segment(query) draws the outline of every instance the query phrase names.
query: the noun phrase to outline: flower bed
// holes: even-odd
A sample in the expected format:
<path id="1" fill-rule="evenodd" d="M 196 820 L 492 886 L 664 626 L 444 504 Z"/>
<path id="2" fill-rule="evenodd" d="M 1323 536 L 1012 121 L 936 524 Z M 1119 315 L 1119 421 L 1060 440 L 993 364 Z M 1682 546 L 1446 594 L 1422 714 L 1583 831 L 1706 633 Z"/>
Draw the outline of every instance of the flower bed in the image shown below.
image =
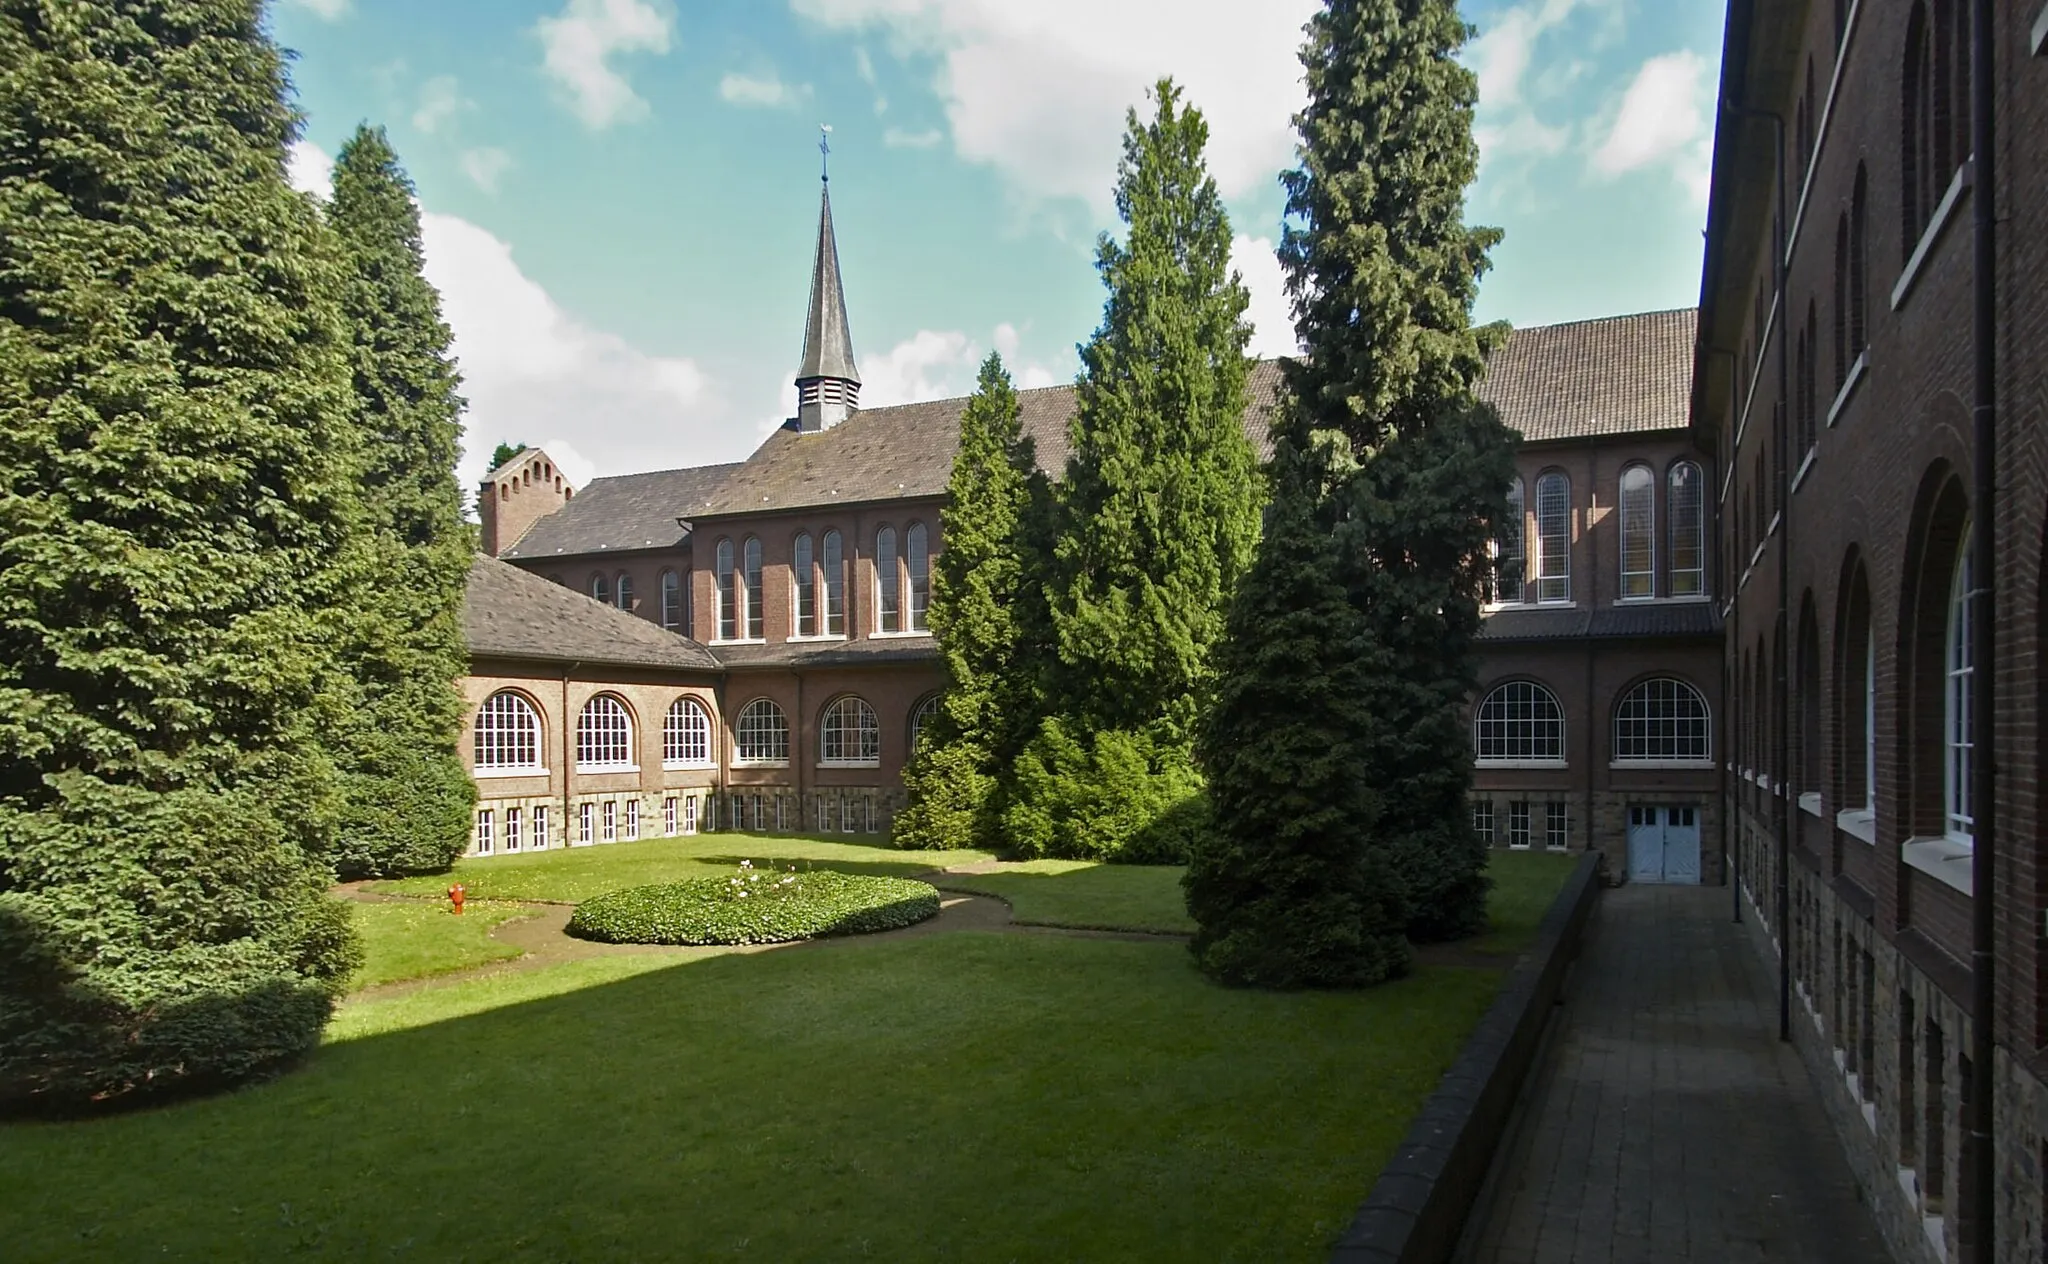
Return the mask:
<path id="1" fill-rule="evenodd" d="M 926 883 L 906 879 L 856 875 L 824 870 L 803 873 L 762 871 L 743 861 L 737 876 L 626 888 L 580 903 L 566 928 L 571 935 L 602 942 L 679 945 L 755 944 L 901 929 L 939 913 L 939 892 Z"/>

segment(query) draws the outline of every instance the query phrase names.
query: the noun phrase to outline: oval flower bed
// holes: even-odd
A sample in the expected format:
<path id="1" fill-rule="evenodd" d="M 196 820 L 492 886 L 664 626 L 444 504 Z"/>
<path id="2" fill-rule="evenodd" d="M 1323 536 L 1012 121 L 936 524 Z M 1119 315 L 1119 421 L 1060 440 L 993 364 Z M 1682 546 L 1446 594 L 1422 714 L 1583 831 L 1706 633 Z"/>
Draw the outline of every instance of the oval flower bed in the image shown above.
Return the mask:
<path id="1" fill-rule="evenodd" d="M 572 935 L 602 942 L 677 945 L 761 944 L 898 929 L 927 919 L 939 913 L 939 893 L 930 884 L 906 879 L 857 875 L 824 870 L 803 873 L 763 871 L 744 861 L 737 876 L 626 888 L 578 904 L 566 930 Z"/>

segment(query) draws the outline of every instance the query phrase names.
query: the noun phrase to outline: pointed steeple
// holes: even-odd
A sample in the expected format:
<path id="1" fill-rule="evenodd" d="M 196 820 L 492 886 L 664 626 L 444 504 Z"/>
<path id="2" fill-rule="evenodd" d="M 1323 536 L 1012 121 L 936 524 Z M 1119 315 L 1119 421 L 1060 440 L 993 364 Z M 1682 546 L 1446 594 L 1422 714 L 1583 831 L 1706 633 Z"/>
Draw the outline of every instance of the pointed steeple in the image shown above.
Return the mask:
<path id="1" fill-rule="evenodd" d="M 856 409 L 860 384 L 850 334 L 836 248 L 829 197 L 829 176 L 824 176 L 821 194 L 821 209 L 802 360 L 795 380 L 799 393 L 798 429 L 805 433 L 821 431 L 845 419 Z M 820 151 L 830 152 L 821 136 Z"/>

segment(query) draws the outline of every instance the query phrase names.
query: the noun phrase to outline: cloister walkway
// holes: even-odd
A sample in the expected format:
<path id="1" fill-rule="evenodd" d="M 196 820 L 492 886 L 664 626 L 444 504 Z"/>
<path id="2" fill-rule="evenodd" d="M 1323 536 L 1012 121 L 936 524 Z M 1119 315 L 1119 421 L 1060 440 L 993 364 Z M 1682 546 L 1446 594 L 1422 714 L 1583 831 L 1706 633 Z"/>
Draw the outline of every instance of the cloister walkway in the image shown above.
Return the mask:
<path id="1" fill-rule="evenodd" d="M 1469 1233 L 1463 1264 L 1746 1264 L 1753 1261 L 1882 1264 L 1891 1258 L 1859 1194 L 1803 1062 L 1777 1035 L 1776 979 L 1731 914 L 1726 888 L 1634 885 L 1602 893 L 1547 1051 L 1532 1073 L 1520 1119 L 1496 1163 L 1490 1193 Z"/>

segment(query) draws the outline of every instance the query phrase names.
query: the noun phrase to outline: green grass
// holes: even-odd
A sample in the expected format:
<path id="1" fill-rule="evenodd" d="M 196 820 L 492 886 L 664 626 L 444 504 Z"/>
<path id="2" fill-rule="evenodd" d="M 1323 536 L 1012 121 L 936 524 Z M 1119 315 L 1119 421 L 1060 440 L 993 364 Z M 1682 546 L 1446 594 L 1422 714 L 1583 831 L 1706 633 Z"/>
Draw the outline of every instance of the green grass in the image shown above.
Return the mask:
<path id="1" fill-rule="evenodd" d="M 455 917 L 444 904 L 410 903 L 355 903 L 350 907 L 365 947 L 365 962 L 350 982 L 354 989 L 431 976 L 520 956 L 520 949 L 490 939 L 490 930 L 523 914 L 517 906 L 468 904 L 462 917 Z"/>
<path id="2" fill-rule="evenodd" d="M 936 868 L 990 859 L 984 852 L 919 852 L 801 837 L 786 837 L 733 832 L 573 848 L 457 862 L 452 873 L 374 883 L 370 889 L 387 893 L 441 897 L 455 880 L 464 883 L 469 899 L 529 900 L 573 903 L 620 888 L 726 875 L 743 859 L 815 866 L 885 876 L 907 876 Z"/>
<path id="3" fill-rule="evenodd" d="M 996 873 L 946 876 L 934 880 L 941 888 L 996 896 L 1010 903 L 1016 921 L 1027 924 L 1117 930 L 1192 933 L 1196 927 L 1187 914 L 1180 882 L 1185 867 L 1114 865 L 1083 861 L 1042 860 L 1003 864 Z"/>
<path id="4" fill-rule="evenodd" d="M 1320 1261 L 1495 992 L 1498 972 L 1441 967 L 1363 994 L 1271 994 L 1217 987 L 1193 971 L 1180 944 L 968 932 L 892 940 L 859 940 L 691 960 L 625 956 L 461 982 L 347 1006 L 329 1043 L 292 1075 L 227 1096 L 87 1122 L 0 1125 L 0 1237 L 10 1261 L 200 1259 L 1182 1260 Z"/>
<path id="5" fill-rule="evenodd" d="M 1491 853 L 1490 873 L 1495 882 L 1489 897 L 1489 932 L 1468 942 L 1477 951 L 1519 955 L 1534 942 L 1540 922 L 1581 857 L 1577 854 L 1496 850 Z"/>

